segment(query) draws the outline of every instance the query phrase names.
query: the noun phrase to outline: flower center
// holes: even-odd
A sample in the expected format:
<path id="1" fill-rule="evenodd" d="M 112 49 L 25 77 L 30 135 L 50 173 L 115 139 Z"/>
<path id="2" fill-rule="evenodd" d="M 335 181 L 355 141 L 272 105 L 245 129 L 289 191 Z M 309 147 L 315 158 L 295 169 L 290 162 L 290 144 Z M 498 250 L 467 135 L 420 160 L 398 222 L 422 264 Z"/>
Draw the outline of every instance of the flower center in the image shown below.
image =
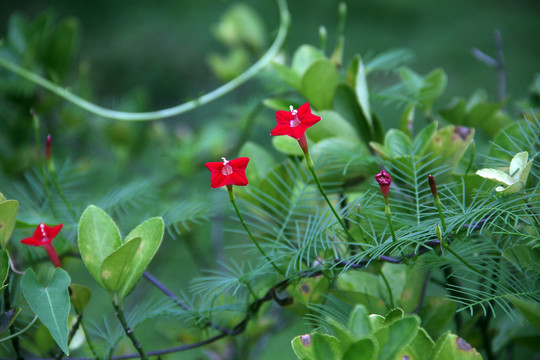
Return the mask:
<path id="1" fill-rule="evenodd" d="M 42 237 L 41 242 L 43 242 L 47 240 L 48 238 L 47 234 L 44 227 L 44 224 L 40 224 L 39 227 L 40 225 L 41 234 L 42 232 Z"/>
<path id="2" fill-rule="evenodd" d="M 222 157 L 222 159 L 224 163 L 224 165 L 222 169 L 222 174 L 226 176 L 227 176 L 233 173 L 232 165 L 231 167 L 228 163 L 229 161 L 225 159 L 227 158 Z"/>
<path id="3" fill-rule="evenodd" d="M 292 105 L 290 106 L 291 114 L 295 117 L 291 120 L 290 121 L 290 127 L 295 127 L 299 125 L 300 125 L 301 122 L 297 114 L 297 110 L 294 109 Z"/>

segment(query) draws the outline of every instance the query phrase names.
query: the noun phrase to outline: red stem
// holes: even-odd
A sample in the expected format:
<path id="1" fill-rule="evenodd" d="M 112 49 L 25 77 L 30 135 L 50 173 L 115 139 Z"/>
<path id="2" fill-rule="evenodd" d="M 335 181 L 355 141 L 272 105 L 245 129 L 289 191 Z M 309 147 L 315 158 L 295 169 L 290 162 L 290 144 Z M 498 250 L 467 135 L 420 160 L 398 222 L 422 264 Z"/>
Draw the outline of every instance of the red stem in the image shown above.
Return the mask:
<path id="1" fill-rule="evenodd" d="M 48 243 L 49 244 L 43 244 L 43 246 L 47 252 L 48 255 L 55 267 L 61 267 L 60 259 L 59 258 L 52 244 Z"/>

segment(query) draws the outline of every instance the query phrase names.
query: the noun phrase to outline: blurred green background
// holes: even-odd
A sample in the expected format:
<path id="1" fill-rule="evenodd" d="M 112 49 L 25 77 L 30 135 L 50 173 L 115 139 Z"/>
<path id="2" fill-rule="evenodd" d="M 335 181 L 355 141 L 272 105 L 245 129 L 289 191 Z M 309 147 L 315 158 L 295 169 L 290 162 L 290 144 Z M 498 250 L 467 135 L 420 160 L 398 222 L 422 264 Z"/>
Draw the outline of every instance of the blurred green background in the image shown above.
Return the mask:
<path id="1" fill-rule="evenodd" d="M 0 3 L 0 33 L 5 33 L 9 16 L 14 12 L 20 12 L 32 19 L 45 10 L 53 10 L 60 19 L 71 15 L 80 21 L 82 33 L 80 59 L 90 65 L 92 82 L 104 105 L 114 106 L 115 100 L 137 87 L 144 87 L 150 95 L 150 108 L 169 106 L 213 88 L 219 83 L 209 70 L 205 60 L 210 52 L 223 52 L 224 48 L 212 34 L 212 29 L 233 2 L 204 0 L 200 1 L 108 1 L 25 0 L 20 2 L 4 1 Z M 365 54 L 400 47 L 410 48 L 416 55 L 414 69 L 422 74 L 440 66 L 450 75 L 446 98 L 458 95 L 467 96 L 479 87 L 485 87 L 491 97 L 495 96 L 496 81 L 494 71 L 471 57 L 471 48 L 476 47 L 491 55 L 495 53 L 493 30 L 498 28 L 503 36 L 508 78 L 508 92 L 514 100 L 524 95 L 538 67 L 540 48 L 537 44 L 537 38 L 540 33 L 540 2 L 533 0 L 520 0 L 512 2 L 497 0 L 418 1 L 385 0 L 381 1 L 348 1 L 345 59 L 349 59 L 355 53 Z M 293 21 L 285 49 L 291 52 L 302 43 L 319 44 L 318 27 L 325 24 L 329 34 L 329 52 L 333 48 L 336 33 L 338 1 L 306 1 L 294 0 L 288 2 Z M 273 38 L 279 21 L 276 3 L 270 0 L 258 1 L 246 1 L 262 19 L 268 32 L 267 45 Z M 192 117 L 198 114 L 190 114 L 183 117 Z M 232 94 L 228 101 L 236 98 Z"/>
<path id="2" fill-rule="evenodd" d="M 19 179 L 36 164 L 26 159 L 33 157 L 34 145 L 28 108 L 38 104 L 43 107 L 42 131 L 53 134 L 56 164 L 73 159 L 72 170 L 90 178 L 85 180 L 87 193 L 81 196 L 79 186 L 76 205 L 85 206 L 112 189 L 118 190 L 126 183 L 147 180 L 153 188 L 147 198 L 138 198 L 143 207 L 116 210 L 112 213 L 124 233 L 144 217 L 158 215 L 169 203 L 196 197 L 220 214 L 227 205 L 223 191 L 209 192 L 208 173 L 202 165 L 228 153 L 234 156 L 238 130 L 243 124 L 241 117 L 273 87 L 268 76 L 260 76 L 215 102 L 182 115 L 164 121 L 133 124 L 104 120 L 79 110 L 41 89 L 30 100 L 11 96 L 0 104 L 10 111 L 0 115 L 8 130 L 1 133 L 2 171 Z M 144 1 L 138 0 L 50 1 L 0 1 L 0 39 L 6 36 L 9 18 L 16 12 L 32 21 L 46 10 L 55 14 L 57 22 L 71 16 L 79 25 L 80 38 L 73 63 L 66 77 L 60 83 L 106 107 L 140 111 L 173 106 L 211 90 L 223 83 L 208 64 L 212 54 L 226 54 L 229 50 L 215 34 L 220 20 L 235 3 L 230 1 Z M 501 30 L 507 68 L 507 89 L 510 104 L 525 97 L 539 67 L 540 1 L 519 1 L 438 1 L 375 0 L 369 1 L 347 1 L 348 12 L 345 33 L 345 65 L 357 52 L 364 56 L 395 48 L 409 48 L 416 55 L 411 67 L 421 75 L 441 66 L 448 75 L 448 88 L 435 108 L 445 107 L 453 97 L 468 97 L 480 87 L 486 90 L 491 101 L 496 101 L 496 75 L 494 70 L 476 60 L 470 53 L 473 46 L 495 57 L 494 29 Z M 224 222 L 214 221 L 212 226 L 206 226 L 189 236 L 184 234 L 181 243 L 167 239 L 150 269 L 177 293 L 183 292 L 192 278 L 200 273 L 201 264 L 194 254 L 205 248 L 205 256 L 213 249 L 218 260 L 234 254 L 237 259 L 242 257 L 243 249 L 227 250 L 226 255 L 217 250 L 222 244 L 215 244 Z M 324 24 L 328 33 L 327 53 L 332 54 L 336 41 L 339 1 L 291 0 L 289 4 L 292 22 L 284 50 L 289 57 L 300 44 L 319 45 L 319 27 Z M 282 321 L 272 329 L 273 336 L 254 337 L 256 343 L 247 358 L 255 358 L 258 353 L 265 359 L 294 359 L 289 343 L 293 336 L 310 330 L 301 320 L 288 316 L 284 310 L 273 309 L 269 319 Z M 250 49 L 246 64 L 254 62 L 274 40 L 279 22 L 278 10 L 275 1 L 244 1 L 260 19 L 264 30 L 262 43 Z M 146 331 L 148 349 L 158 349 L 171 340 L 195 341 L 182 331 L 182 325 L 172 322 L 162 327 L 154 325 Z M 275 120 L 272 110 L 263 110 L 251 137 L 270 148 L 269 132 Z M 97 289 L 90 310 L 99 314 L 109 307 L 106 296 Z M 381 109 L 385 125 L 397 124 L 396 111 Z M 72 274 L 81 283 L 92 282 L 85 268 Z M 207 348 L 167 358 L 200 358 Z M 9 188 L 9 177 L 0 173 L 0 191 Z M 134 303 L 149 294 L 137 290 L 129 300 Z M 248 339 L 238 337 L 232 340 L 239 350 Z M 228 234 L 224 240 L 227 245 L 242 243 Z M 169 201 L 156 209 L 149 207 L 161 198 Z M 220 341 L 214 350 L 225 354 L 224 343 Z M 383 86 L 388 79 L 382 78 L 372 87 Z M 21 201 L 21 210 L 27 214 L 29 205 Z M 0 79 L 10 77 L 5 70 L 0 70 Z M 75 238 L 65 235 L 67 242 L 75 243 Z M 216 266 L 213 258 L 209 256 L 210 267 Z M 131 349 L 125 341 L 122 348 Z"/>

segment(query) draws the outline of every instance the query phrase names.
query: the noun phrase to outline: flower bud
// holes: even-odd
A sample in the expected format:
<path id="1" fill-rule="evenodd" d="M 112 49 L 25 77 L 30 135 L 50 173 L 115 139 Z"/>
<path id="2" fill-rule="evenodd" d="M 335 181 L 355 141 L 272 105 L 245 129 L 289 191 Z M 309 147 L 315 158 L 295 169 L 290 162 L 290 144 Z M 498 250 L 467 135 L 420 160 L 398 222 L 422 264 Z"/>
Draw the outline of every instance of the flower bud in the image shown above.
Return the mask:
<path id="1" fill-rule="evenodd" d="M 391 181 L 391 177 L 386 171 L 383 170 L 375 176 L 376 181 L 379 183 L 380 189 L 382 194 L 385 199 L 389 198 L 388 197 Z"/>

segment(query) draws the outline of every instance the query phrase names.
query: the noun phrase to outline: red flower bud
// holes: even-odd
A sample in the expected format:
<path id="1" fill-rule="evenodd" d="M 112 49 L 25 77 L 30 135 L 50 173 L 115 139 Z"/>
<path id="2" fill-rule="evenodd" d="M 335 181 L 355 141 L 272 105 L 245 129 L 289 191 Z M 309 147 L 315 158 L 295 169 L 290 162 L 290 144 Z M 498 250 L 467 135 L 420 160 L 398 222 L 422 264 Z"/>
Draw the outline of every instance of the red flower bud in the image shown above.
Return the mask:
<path id="1" fill-rule="evenodd" d="M 49 134 L 46 139 L 46 146 L 45 148 L 46 158 L 49 162 L 50 161 L 52 157 L 51 142 L 51 135 Z"/>
<path id="2" fill-rule="evenodd" d="M 383 170 L 375 176 L 376 181 L 379 183 L 380 189 L 382 194 L 384 198 L 388 198 L 389 190 L 391 182 L 391 177 L 386 171 Z"/>
<path id="3" fill-rule="evenodd" d="M 431 174 L 429 175 L 428 176 L 428 180 L 431 190 L 432 193 L 434 198 L 438 197 L 437 196 L 437 190 L 436 183 L 433 176 Z"/>

